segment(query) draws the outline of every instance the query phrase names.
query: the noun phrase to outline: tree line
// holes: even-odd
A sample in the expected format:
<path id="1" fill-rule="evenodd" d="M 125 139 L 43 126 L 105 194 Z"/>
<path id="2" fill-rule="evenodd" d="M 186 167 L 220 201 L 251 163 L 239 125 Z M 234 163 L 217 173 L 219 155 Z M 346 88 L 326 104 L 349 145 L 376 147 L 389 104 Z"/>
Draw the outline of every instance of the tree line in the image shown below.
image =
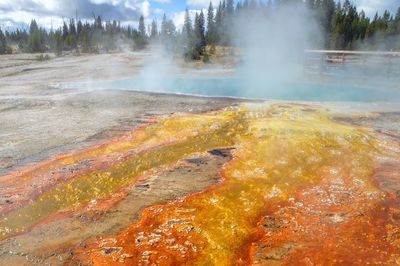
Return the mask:
<path id="1" fill-rule="evenodd" d="M 358 11 L 355 5 L 352 5 L 349 0 L 335 4 L 334 0 L 307 0 L 306 2 L 310 9 L 314 11 L 321 28 L 324 35 L 324 44 L 325 48 L 347 50 L 357 49 L 382 50 L 400 50 L 400 6 L 396 13 L 392 14 L 386 9 L 381 16 L 376 12 L 373 18 L 368 18 L 363 10 Z"/>
<path id="2" fill-rule="evenodd" d="M 30 22 L 29 30 L 19 29 L 15 31 L 3 33 L 0 28 L 0 53 L 12 52 L 10 46 L 16 47 L 18 51 L 30 53 L 34 53 L 55 52 L 58 56 L 64 51 L 79 51 L 85 53 L 95 53 L 103 50 L 107 52 L 120 48 L 121 44 L 131 44 L 130 48 L 139 49 L 145 47 L 147 40 L 147 36 L 144 27 L 144 20 L 143 15 L 140 19 L 139 29 L 135 29 L 130 26 L 126 27 L 122 27 L 120 22 L 115 20 L 111 21 L 103 22 L 101 16 L 96 16 L 92 23 L 71 19 L 63 24 L 59 29 L 48 31 L 38 25 L 34 19 Z"/>
<path id="3" fill-rule="evenodd" d="M 33 19 L 28 30 L 20 29 L 9 32 L 3 32 L 0 27 L 0 54 L 12 53 L 15 48 L 19 51 L 33 53 L 53 52 L 59 56 L 65 51 L 74 51 L 88 53 L 106 52 L 124 49 L 144 49 L 148 44 L 155 43 L 163 44 L 170 51 L 181 53 L 188 59 L 196 60 L 202 58 L 207 62 L 209 53 L 214 53 L 216 45 L 227 46 L 237 45 L 233 39 L 233 32 L 246 36 L 246 32 L 235 32 L 235 27 L 241 18 L 255 15 L 265 17 L 269 16 L 283 5 L 290 4 L 305 5 L 310 10 L 309 14 L 320 26 L 323 42 L 319 48 L 334 49 L 361 49 L 400 50 L 400 6 L 395 15 L 386 10 L 382 15 L 377 13 L 371 18 L 367 17 L 364 11 L 360 11 L 347 0 L 337 3 L 333 0 L 285 0 L 267 1 L 249 0 L 239 1 L 235 6 L 233 0 L 223 0 L 215 7 L 210 3 L 207 14 L 202 11 L 198 12 L 193 15 L 186 9 L 183 28 L 178 30 L 171 19 L 164 16 L 159 26 L 156 20 L 146 27 L 143 15 L 139 20 L 139 24 L 137 28 L 130 26 L 123 27 L 118 20 L 104 22 L 100 16 L 94 17 L 93 22 L 84 22 L 72 19 L 65 23 L 58 29 L 49 31 L 39 26 Z M 241 19 L 240 23 L 244 23 Z M 207 45 L 210 49 L 206 49 Z"/>

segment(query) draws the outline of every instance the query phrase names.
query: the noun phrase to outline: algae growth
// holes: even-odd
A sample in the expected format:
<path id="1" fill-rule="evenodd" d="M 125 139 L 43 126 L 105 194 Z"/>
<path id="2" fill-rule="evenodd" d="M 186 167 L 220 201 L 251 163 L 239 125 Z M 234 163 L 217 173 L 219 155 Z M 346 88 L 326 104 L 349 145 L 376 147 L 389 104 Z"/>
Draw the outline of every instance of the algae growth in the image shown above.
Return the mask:
<path id="1" fill-rule="evenodd" d="M 134 182 L 139 176 L 164 165 L 170 165 L 195 153 L 202 153 L 213 149 L 235 147 L 234 158 L 220 171 L 222 182 L 204 191 L 165 205 L 150 207 L 144 211 L 142 219 L 111 240 L 104 246 L 106 239 L 80 250 L 80 254 L 89 254 L 91 264 L 108 265 L 122 263 L 141 265 L 149 264 L 166 265 L 186 264 L 195 265 L 218 265 L 247 264 L 254 260 L 249 250 L 251 243 L 261 241 L 263 234 L 257 224 L 265 214 L 303 189 L 314 186 L 325 180 L 356 178 L 367 184 L 366 191 L 377 191 L 368 179 L 373 175 L 376 158 L 383 156 L 397 158 L 398 154 L 391 152 L 368 130 L 339 123 L 331 120 L 327 111 L 313 106 L 276 104 L 271 106 L 245 106 L 201 115 L 182 115 L 157 121 L 150 125 L 140 128 L 132 135 L 86 151 L 64 157 L 26 174 L 25 178 L 86 160 L 92 160 L 91 167 L 37 196 L 29 203 L 4 215 L 0 222 L 0 231 L 3 238 L 25 231 L 48 216 L 60 211 L 83 205 L 92 200 L 103 199 Z"/>

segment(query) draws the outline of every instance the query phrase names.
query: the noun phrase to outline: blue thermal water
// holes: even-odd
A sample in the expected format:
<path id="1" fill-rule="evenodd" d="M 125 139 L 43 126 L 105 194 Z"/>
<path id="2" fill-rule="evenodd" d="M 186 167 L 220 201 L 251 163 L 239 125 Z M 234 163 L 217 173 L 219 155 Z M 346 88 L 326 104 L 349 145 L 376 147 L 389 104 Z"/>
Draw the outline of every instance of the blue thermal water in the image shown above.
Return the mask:
<path id="1" fill-rule="evenodd" d="M 167 93 L 174 93 L 207 96 L 221 96 L 247 98 L 270 99 L 290 100 L 301 101 L 353 101 L 366 102 L 389 101 L 400 101 L 400 86 L 393 82 L 389 85 L 381 82 L 373 81 L 353 80 L 341 78 L 336 78 L 332 80 L 316 81 L 304 80 L 293 82 L 275 83 L 264 81 L 261 79 L 255 82 L 250 82 L 245 79 L 231 77 L 217 78 L 193 78 L 181 77 L 179 78 L 163 78 L 162 80 L 140 79 L 141 78 L 132 79 L 105 81 L 97 81 L 73 83 L 64 86 L 68 88 L 112 89 Z"/>

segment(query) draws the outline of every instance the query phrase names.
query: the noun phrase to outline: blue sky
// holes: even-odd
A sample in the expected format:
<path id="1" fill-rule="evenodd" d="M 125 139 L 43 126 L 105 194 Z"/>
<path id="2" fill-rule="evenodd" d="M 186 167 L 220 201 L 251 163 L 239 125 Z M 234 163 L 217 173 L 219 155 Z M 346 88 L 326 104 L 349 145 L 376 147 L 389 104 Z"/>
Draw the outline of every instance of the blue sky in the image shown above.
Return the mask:
<path id="1" fill-rule="evenodd" d="M 101 15 L 105 20 L 114 19 L 122 21 L 125 24 L 131 24 L 136 25 L 140 14 L 144 14 L 148 23 L 154 18 L 160 19 L 164 13 L 174 20 L 178 27 L 183 23 L 183 17 L 185 8 L 195 11 L 208 6 L 210 0 L 0 0 L 0 27 L 10 29 L 20 26 L 27 26 L 31 18 L 35 18 L 41 26 L 48 28 L 61 26 L 63 19 L 74 17 L 77 9 L 78 11 L 78 16 L 84 20 L 91 20 L 93 11 L 97 15 Z M 394 13 L 400 5 L 400 0 L 352 0 L 360 9 L 364 9 L 368 15 L 372 16 L 377 11 L 382 12 L 387 9 Z M 218 0 L 211 0 L 216 4 L 220 1 Z"/>

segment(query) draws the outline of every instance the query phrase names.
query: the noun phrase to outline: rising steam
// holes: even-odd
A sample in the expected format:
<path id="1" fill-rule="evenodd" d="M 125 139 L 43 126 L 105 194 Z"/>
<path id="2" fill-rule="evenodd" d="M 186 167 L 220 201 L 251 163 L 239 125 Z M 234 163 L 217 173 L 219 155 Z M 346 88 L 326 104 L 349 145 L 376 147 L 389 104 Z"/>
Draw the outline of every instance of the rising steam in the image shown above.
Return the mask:
<path id="1" fill-rule="evenodd" d="M 317 45 L 321 42 L 319 29 L 309 10 L 303 5 L 298 5 L 293 4 L 280 7 L 266 15 L 255 10 L 250 14 L 246 14 L 240 17 L 235 26 L 235 32 L 233 32 L 233 39 L 238 46 L 243 48 L 244 54 L 243 63 L 238 70 L 238 74 L 244 85 L 243 90 L 279 90 L 284 89 L 285 85 L 289 84 L 301 78 L 302 74 L 304 59 L 304 50 Z"/>
<path id="2" fill-rule="evenodd" d="M 241 52 L 232 55 L 241 57 L 241 62 L 237 69 L 235 89 L 242 90 L 238 95 L 249 96 L 261 93 L 259 90 L 283 90 L 285 86 L 297 80 L 302 74 L 304 55 L 304 51 L 321 41 L 318 27 L 309 10 L 302 4 L 291 4 L 278 7 L 267 14 L 256 10 L 251 10 L 235 19 L 230 34 L 230 40 Z M 144 87 L 157 89 L 159 91 L 174 82 L 173 78 L 177 78 L 180 66 L 162 49 L 156 49 L 147 64 L 139 75 Z M 202 84 L 201 80 L 194 80 L 197 84 L 188 85 L 201 91 Z"/>

